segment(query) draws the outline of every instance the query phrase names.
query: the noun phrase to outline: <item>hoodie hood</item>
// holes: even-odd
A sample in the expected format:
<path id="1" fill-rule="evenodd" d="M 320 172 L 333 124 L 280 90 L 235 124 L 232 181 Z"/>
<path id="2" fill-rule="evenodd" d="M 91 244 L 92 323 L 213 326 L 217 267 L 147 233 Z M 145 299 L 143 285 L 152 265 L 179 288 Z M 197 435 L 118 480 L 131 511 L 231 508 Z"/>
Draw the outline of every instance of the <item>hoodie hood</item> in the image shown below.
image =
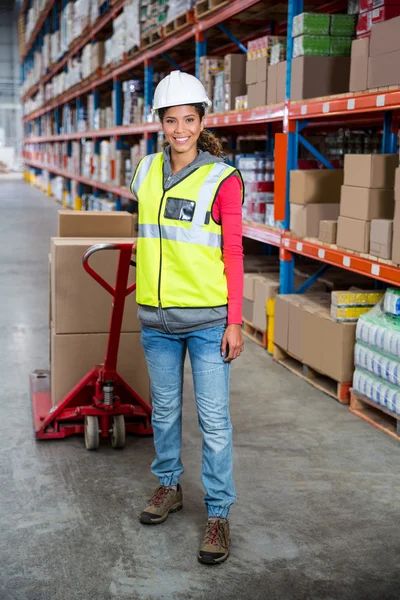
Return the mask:
<path id="1" fill-rule="evenodd" d="M 224 159 L 215 156 L 206 151 L 199 150 L 197 156 L 194 161 L 175 174 L 172 173 L 170 149 L 168 145 L 163 152 L 163 163 L 164 187 L 166 190 L 176 185 L 198 167 L 215 163 L 224 162 Z"/>

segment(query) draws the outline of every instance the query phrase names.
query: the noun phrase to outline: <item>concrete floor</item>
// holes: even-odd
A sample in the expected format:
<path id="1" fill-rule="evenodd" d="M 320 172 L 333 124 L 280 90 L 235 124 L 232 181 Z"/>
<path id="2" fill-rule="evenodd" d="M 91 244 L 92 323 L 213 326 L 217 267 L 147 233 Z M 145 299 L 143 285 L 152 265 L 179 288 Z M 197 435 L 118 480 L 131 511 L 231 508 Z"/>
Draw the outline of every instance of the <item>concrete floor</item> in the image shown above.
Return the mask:
<path id="1" fill-rule="evenodd" d="M 118 453 L 105 444 L 96 454 L 85 451 L 82 438 L 38 443 L 34 440 L 28 392 L 28 374 L 33 369 L 48 366 L 47 301 L 49 237 L 56 234 L 57 206 L 40 192 L 24 183 L 0 181 L 0 280 L 3 288 L 0 300 L 1 379 L 0 412 L 0 600 L 235 600 L 396 600 L 400 598 L 400 573 L 399 569 L 400 447 L 396 442 L 352 415 L 348 410 L 272 362 L 263 351 L 248 341 L 243 357 L 233 366 L 231 407 L 234 426 L 236 483 L 239 500 L 231 512 L 232 544 L 230 560 L 213 569 L 199 564 L 196 557 L 205 519 L 200 479 L 201 445 L 189 376 L 185 388 L 184 444 L 183 457 L 186 471 L 182 479 L 185 508 L 159 527 L 143 527 L 138 521 L 139 512 L 156 483 L 148 470 L 153 456 L 152 439 L 129 438 L 126 449 Z"/>

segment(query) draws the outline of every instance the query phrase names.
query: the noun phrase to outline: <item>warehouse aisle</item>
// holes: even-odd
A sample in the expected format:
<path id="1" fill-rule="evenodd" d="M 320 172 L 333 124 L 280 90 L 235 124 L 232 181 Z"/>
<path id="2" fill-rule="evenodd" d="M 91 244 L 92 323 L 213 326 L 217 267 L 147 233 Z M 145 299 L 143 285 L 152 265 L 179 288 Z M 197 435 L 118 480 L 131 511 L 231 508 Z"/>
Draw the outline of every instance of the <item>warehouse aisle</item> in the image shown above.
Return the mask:
<path id="1" fill-rule="evenodd" d="M 153 456 L 152 440 L 129 438 L 125 451 L 117 452 L 104 445 L 97 454 L 85 451 L 82 439 L 35 443 L 28 394 L 28 372 L 48 364 L 48 266 L 49 237 L 56 233 L 57 206 L 39 191 L 21 182 L 0 182 L 1 279 L 0 322 L 2 388 L 0 428 L 0 600 L 230 600 L 234 598 L 258 600 L 393 600 L 399 597 L 400 574 L 398 567 L 400 544 L 397 527 L 400 504 L 399 446 L 390 438 L 367 425 L 335 402 L 273 363 L 260 349 L 248 341 L 243 358 L 234 366 L 232 386 L 232 415 L 235 431 L 236 482 L 239 499 L 231 514 L 233 541 L 231 559 L 224 565 L 211 569 L 197 563 L 196 555 L 205 520 L 200 479 L 201 444 L 189 377 L 185 387 L 184 460 L 186 471 L 182 479 L 185 501 L 184 509 L 159 527 L 143 527 L 137 517 L 155 483 L 148 469 Z"/>

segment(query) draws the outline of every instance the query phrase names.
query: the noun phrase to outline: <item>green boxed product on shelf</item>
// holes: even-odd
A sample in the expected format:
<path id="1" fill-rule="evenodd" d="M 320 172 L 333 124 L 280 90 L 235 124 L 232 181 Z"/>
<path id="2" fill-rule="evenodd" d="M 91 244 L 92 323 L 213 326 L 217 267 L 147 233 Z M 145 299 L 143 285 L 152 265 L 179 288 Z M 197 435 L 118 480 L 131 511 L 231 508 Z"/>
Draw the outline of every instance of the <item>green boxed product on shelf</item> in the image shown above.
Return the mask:
<path id="1" fill-rule="evenodd" d="M 351 56 L 352 39 L 351 37 L 330 37 L 330 56 Z"/>
<path id="2" fill-rule="evenodd" d="M 330 15 L 328 14 L 302 13 L 294 17 L 293 22 L 292 35 L 295 37 L 306 34 L 307 35 L 329 35 L 330 21 Z"/>
<path id="3" fill-rule="evenodd" d="M 355 35 L 356 29 L 356 16 L 349 14 L 337 14 L 330 16 L 330 35 L 334 36 L 345 37 L 351 37 Z"/>
<path id="4" fill-rule="evenodd" d="M 330 36 L 319 36 L 303 35 L 293 39 L 293 58 L 304 56 L 330 56 Z"/>

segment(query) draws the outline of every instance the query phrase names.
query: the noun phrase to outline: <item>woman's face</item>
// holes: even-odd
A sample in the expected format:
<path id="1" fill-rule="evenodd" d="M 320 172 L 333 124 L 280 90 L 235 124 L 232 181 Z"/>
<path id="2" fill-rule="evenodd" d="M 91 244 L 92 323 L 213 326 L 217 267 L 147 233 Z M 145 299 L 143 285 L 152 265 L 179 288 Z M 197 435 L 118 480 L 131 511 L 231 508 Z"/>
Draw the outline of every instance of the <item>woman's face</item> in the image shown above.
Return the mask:
<path id="1" fill-rule="evenodd" d="M 165 113 L 162 124 L 163 130 L 166 140 L 174 151 L 178 153 L 188 153 L 197 149 L 197 141 L 204 126 L 199 115 L 193 106 L 187 105 L 168 108 Z"/>

